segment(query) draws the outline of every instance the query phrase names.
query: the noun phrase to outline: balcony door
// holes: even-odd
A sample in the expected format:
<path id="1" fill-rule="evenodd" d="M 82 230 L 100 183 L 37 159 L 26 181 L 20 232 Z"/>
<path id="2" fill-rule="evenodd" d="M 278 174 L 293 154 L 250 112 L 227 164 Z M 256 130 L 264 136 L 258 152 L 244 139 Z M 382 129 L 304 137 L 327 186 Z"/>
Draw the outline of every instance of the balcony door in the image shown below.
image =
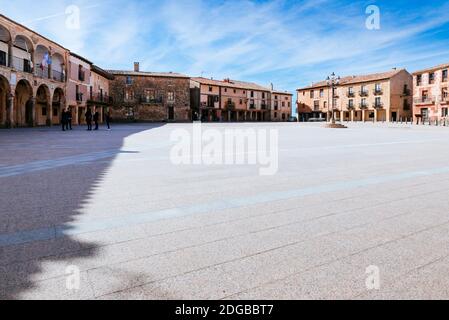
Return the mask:
<path id="1" fill-rule="evenodd" d="M 425 108 L 421 109 L 421 116 L 423 121 L 427 122 L 429 119 L 429 110 L 428 108 Z"/>

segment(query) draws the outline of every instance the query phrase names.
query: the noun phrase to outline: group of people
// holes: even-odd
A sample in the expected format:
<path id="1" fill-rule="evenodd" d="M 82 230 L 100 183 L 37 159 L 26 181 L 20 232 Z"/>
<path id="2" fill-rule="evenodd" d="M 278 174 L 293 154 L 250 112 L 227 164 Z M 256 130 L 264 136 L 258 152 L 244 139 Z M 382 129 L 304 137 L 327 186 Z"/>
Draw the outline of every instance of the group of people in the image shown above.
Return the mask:
<path id="1" fill-rule="evenodd" d="M 85 114 L 85 118 L 87 126 L 87 130 L 90 131 L 94 130 L 95 131 L 99 130 L 100 113 L 96 110 L 93 114 L 91 109 L 89 107 Z M 62 112 L 61 120 L 62 126 L 62 130 L 64 131 L 68 130 L 72 130 L 72 121 L 73 117 L 70 109 L 67 109 Z M 108 131 L 110 129 L 110 124 L 111 118 L 110 113 L 108 110 L 105 115 L 105 119 Z M 93 124 L 95 124 L 95 128 L 93 130 Z"/>

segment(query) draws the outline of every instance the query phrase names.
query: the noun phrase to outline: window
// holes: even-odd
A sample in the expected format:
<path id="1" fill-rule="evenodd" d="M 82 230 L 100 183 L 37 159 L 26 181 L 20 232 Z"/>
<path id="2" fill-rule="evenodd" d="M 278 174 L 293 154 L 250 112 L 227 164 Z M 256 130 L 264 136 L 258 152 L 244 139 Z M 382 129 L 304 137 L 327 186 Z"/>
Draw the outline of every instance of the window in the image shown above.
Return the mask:
<path id="1" fill-rule="evenodd" d="M 447 82 L 448 80 L 448 70 L 446 69 L 442 71 L 442 80 L 443 82 Z"/>
<path id="2" fill-rule="evenodd" d="M 6 66 L 7 65 L 6 60 L 7 55 L 6 52 L 2 51 L 0 51 L 0 65 Z"/>
<path id="3" fill-rule="evenodd" d="M 376 93 L 380 93 L 382 90 L 380 82 L 379 84 L 378 82 L 375 86 L 375 91 Z"/>
<path id="4" fill-rule="evenodd" d="M 319 111 L 320 105 L 320 101 L 314 101 L 314 111 Z"/>
<path id="5" fill-rule="evenodd" d="M 314 97 L 314 92 L 312 89 L 310 92 L 310 98 L 313 99 Z"/>
<path id="6" fill-rule="evenodd" d="M 241 106 L 243 103 L 243 99 L 240 99 L 240 102 L 239 102 Z"/>
<path id="7" fill-rule="evenodd" d="M 362 107 L 366 107 L 367 105 L 367 99 L 365 98 L 364 97 L 361 101 L 361 105 Z"/>
<path id="8" fill-rule="evenodd" d="M 227 88 L 225 88 L 224 91 L 227 92 Z"/>
<path id="9" fill-rule="evenodd" d="M 324 89 L 320 89 L 320 98 L 323 98 L 324 96 Z"/>
<path id="10" fill-rule="evenodd" d="M 175 100 L 175 93 L 171 91 L 170 90 L 167 94 L 167 101 L 170 102 L 174 102 Z"/>
<path id="11" fill-rule="evenodd" d="M 351 108 L 354 107 L 354 100 L 352 99 L 351 98 L 348 102 L 348 106 Z"/>
<path id="12" fill-rule="evenodd" d="M 435 80 L 435 73 L 430 73 L 429 76 L 429 84 L 434 84 Z"/>
<path id="13" fill-rule="evenodd" d="M 277 118 L 277 112 L 274 113 L 274 118 Z"/>
<path id="14" fill-rule="evenodd" d="M 46 107 L 42 107 L 42 116 L 47 116 L 47 108 Z"/>
<path id="15" fill-rule="evenodd" d="M 262 92 L 262 98 L 265 99 L 265 92 Z"/>
<path id="16" fill-rule="evenodd" d="M 382 103 L 381 102 L 381 98 L 380 97 L 376 97 L 375 100 L 375 105 L 376 107 L 380 107 Z"/>
<path id="17" fill-rule="evenodd" d="M 422 75 L 417 75 L 416 80 L 416 84 L 417 86 L 421 86 L 422 82 Z"/>
<path id="18" fill-rule="evenodd" d="M 133 100 L 134 98 L 134 93 L 132 89 L 127 88 L 125 91 L 125 100 L 130 101 L 128 100 Z"/>
<path id="19" fill-rule="evenodd" d="M 82 65 L 79 65 L 78 75 L 79 81 L 84 81 L 85 79 L 85 71 L 84 73 Z"/>
<path id="20" fill-rule="evenodd" d="M 327 102 L 325 101 L 323 105 L 324 109 L 328 108 L 327 107 Z"/>
<path id="21" fill-rule="evenodd" d="M 236 89 L 233 90 L 234 94 L 238 93 L 237 92 Z"/>
<path id="22" fill-rule="evenodd" d="M 209 92 L 212 92 L 213 90 L 212 86 L 209 86 Z"/>
<path id="23" fill-rule="evenodd" d="M 448 108 L 446 107 L 444 108 L 442 108 L 442 117 L 447 117 L 448 115 Z"/>
<path id="24" fill-rule="evenodd" d="M 127 76 L 126 79 L 126 85 L 132 85 L 133 81 L 132 77 L 131 76 Z"/>
<path id="25" fill-rule="evenodd" d="M 288 106 L 290 109 L 291 105 L 291 102 L 288 102 Z"/>
<path id="26" fill-rule="evenodd" d="M 251 91 L 250 96 L 252 99 L 254 96 L 254 91 Z"/>
<path id="27" fill-rule="evenodd" d="M 275 96 L 275 100 L 278 100 L 278 96 L 276 94 Z"/>

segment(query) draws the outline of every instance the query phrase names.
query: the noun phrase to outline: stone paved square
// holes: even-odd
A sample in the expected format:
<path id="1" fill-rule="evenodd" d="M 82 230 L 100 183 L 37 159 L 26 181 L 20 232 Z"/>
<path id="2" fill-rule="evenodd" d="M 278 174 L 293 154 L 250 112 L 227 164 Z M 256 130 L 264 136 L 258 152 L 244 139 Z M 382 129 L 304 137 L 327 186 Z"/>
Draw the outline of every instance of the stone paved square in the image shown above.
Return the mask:
<path id="1" fill-rule="evenodd" d="M 86 132 L 82 126 L 65 133 L 56 128 L 0 130 L 0 170 L 1 190 L 0 225 L 0 299 L 410 299 L 449 299 L 449 129 L 444 127 L 379 124 L 350 124 L 346 130 L 325 129 L 321 124 L 242 124 L 206 124 L 202 127 L 224 133 L 228 129 L 275 129 L 279 134 L 279 169 L 275 175 L 264 176 L 253 165 L 174 165 L 169 157 L 174 144 L 169 138 L 175 130 L 193 131 L 191 124 L 143 124 L 115 125 L 112 131 Z M 379 288 L 369 287 L 374 275 L 379 282 Z"/>

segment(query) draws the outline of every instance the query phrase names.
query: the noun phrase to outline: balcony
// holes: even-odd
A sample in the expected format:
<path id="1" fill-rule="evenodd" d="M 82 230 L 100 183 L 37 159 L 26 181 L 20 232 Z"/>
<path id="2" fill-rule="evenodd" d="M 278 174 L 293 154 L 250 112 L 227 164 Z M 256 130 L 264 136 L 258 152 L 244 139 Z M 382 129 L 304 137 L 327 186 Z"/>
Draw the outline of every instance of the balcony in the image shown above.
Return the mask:
<path id="1" fill-rule="evenodd" d="M 384 107 L 384 103 L 382 102 L 374 102 L 373 105 L 374 108 L 377 109 L 382 109 Z"/>
<path id="2" fill-rule="evenodd" d="M 35 76 L 36 76 L 43 79 L 49 79 L 49 71 L 48 67 L 46 67 L 38 66 L 35 71 Z"/>
<path id="3" fill-rule="evenodd" d="M 351 110 L 355 108 L 355 106 L 352 102 L 352 104 L 348 103 L 346 106 L 348 110 Z"/>
<path id="4" fill-rule="evenodd" d="M 363 102 L 359 103 L 359 108 L 362 109 L 367 109 L 368 107 L 368 103 L 366 102 Z"/>
<path id="5" fill-rule="evenodd" d="M 362 97 L 367 97 L 369 94 L 368 90 L 361 90 L 360 92 L 359 90 L 359 95 Z"/>
<path id="6" fill-rule="evenodd" d="M 12 58 L 12 67 L 18 71 L 19 71 L 27 73 L 32 73 L 32 70 L 30 61 L 25 59 L 14 56 Z"/>
<path id="7" fill-rule="evenodd" d="M 347 97 L 350 98 L 354 98 L 355 96 L 355 92 L 351 91 L 348 91 L 347 93 Z"/>
<path id="8" fill-rule="evenodd" d="M 109 96 L 104 94 L 98 93 L 96 94 L 91 94 L 88 100 L 91 102 L 97 103 L 108 104 L 112 104 L 113 102 L 113 101 L 112 97 Z"/>
<path id="9" fill-rule="evenodd" d="M 76 101 L 78 102 L 82 102 L 83 100 L 83 93 L 76 93 Z"/>
<path id="10" fill-rule="evenodd" d="M 435 97 L 431 96 L 422 96 L 424 97 L 414 99 L 414 103 L 417 105 L 424 105 L 435 104 Z"/>
<path id="11" fill-rule="evenodd" d="M 226 109 L 230 111 L 231 111 L 235 110 L 235 103 L 233 102 L 227 102 L 225 105 L 225 109 Z"/>
<path id="12" fill-rule="evenodd" d="M 254 109 L 252 110 L 256 109 L 255 104 L 250 104 L 249 107 L 249 109 Z"/>
<path id="13" fill-rule="evenodd" d="M 383 90 L 381 88 L 377 88 L 373 90 L 373 94 L 377 96 L 380 95 L 384 94 L 383 93 Z"/>
<path id="14" fill-rule="evenodd" d="M 262 110 L 268 110 L 268 105 L 266 104 L 262 104 L 261 107 Z"/>
<path id="15" fill-rule="evenodd" d="M 141 98 L 140 96 L 139 102 L 143 104 L 163 104 L 163 98 L 161 97 L 156 98 L 154 97 L 150 97 L 142 96 Z"/>
<path id="16" fill-rule="evenodd" d="M 440 96 L 439 102 L 440 101 L 441 103 L 448 104 L 449 102 L 449 94 L 447 94 Z"/>
<path id="17" fill-rule="evenodd" d="M 63 73 L 55 70 L 52 70 L 52 79 L 55 81 L 61 82 L 65 82 L 65 78 Z"/>

